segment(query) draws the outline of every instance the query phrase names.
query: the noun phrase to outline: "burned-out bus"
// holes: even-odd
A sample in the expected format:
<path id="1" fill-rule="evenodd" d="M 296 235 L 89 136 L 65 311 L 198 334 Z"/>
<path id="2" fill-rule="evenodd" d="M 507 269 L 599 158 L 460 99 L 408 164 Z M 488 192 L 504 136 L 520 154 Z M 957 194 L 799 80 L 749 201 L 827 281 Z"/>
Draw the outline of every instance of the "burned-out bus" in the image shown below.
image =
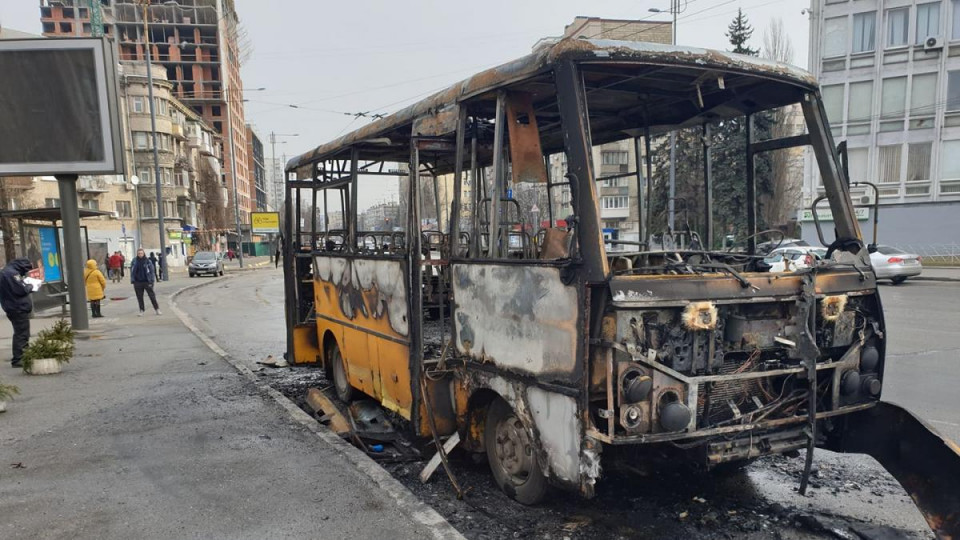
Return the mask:
<path id="1" fill-rule="evenodd" d="M 363 394 L 377 400 L 419 436 L 460 434 L 463 449 L 487 454 L 496 483 L 517 502 L 537 503 L 551 484 L 592 496 L 606 459 L 685 461 L 709 469 L 772 454 L 805 450 L 808 468 L 815 447 L 875 454 L 906 486 L 937 531 L 957 531 L 957 489 L 938 484 L 957 477 L 956 449 L 900 408 L 881 402 L 887 335 L 877 285 L 814 77 L 794 67 L 725 52 L 630 42 L 566 39 L 540 47 L 528 56 L 488 70 L 291 160 L 287 165 L 284 256 L 288 356 L 295 364 L 321 363 L 342 401 Z M 759 230 L 756 161 L 763 153 L 788 151 L 807 147 L 819 174 L 834 228 L 825 257 L 809 267 L 789 272 L 768 273 L 757 244 L 783 241 L 781 232 Z M 734 119 L 746 125 L 743 148 L 734 155 L 711 155 L 706 144 L 703 167 L 704 201 L 700 208 L 705 230 L 671 230 L 650 219 L 651 142 L 673 130 L 705 129 Z M 627 139 L 645 159 L 619 177 L 636 183 L 638 238 L 605 240 L 594 146 Z M 746 231 L 730 245 L 718 248 L 713 220 L 711 171 L 734 166 L 730 160 L 744 161 Z M 800 112 L 802 127 L 796 135 L 760 140 L 750 126 L 758 114 L 787 107 Z M 375 216 L 358 212 L 360 192 L 400 188 L 399 203 Z M 515 191 L 532 184 L 545 192 L 535 212 Z M 569 194 L 569 214 L 561 216 L 560 203 Z M 909 430 L 915 444 L 897 444 Z M 939 474 L 924 474 L 936 462 Z"/>

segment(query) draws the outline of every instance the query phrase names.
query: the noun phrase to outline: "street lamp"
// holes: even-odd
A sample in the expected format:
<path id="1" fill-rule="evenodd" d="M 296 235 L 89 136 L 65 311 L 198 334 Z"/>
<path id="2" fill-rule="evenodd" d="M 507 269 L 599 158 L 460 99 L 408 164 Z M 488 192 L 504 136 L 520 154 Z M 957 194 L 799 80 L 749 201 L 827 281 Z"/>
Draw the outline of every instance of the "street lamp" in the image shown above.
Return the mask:
<path id="1" fill-rule="evenodd" d="M 145 57 L 148 83 L 148 95 L 152 137 L 153 155 L 159 240 L 160 260 L 160 281 L 168 279 L 167 266 L 167 255 L 165 249 L 165 237 L 164 214 L 162 194 L 162 181 L 160 173 L 157 138 L 155 106 L 153 87 L 151 49 L 148 23 L 149 19 L 148 9 L 150 4 L 150 0 L 137 0 L 142 8 Z"/>
<path id="2" fill-rule="evenodd" d="M 229 94 L 229 77 L 223 78 L 224 88 L 223 92 L 226 96 L 228 139 L 231 164 L 231 174 L 233 181 L 233 192 L 235 216 L 235 224 L 237 239 L 237 250 L 239 266 L 243 268 L 244 264 L 243 259 L 242 236 L 238 195 L 237 167 L 234 148 L 234 138 L 233 140 L 234 128 L 232 122 L 232 102 L 243 102 L 242 95 L 240 100 L 231 100 Z M 244 91 L 262 91 L 267 89 L 264 86 L 259 88 L 247 89 L 241 88 L 241 93 Z"/>

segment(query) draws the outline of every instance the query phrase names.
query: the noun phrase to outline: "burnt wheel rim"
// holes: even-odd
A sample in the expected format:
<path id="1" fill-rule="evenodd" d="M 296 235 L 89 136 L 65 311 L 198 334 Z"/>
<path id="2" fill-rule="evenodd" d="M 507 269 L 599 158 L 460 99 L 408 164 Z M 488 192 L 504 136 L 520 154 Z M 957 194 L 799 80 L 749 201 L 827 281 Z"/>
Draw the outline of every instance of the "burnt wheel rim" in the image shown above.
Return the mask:
<path id="1" fill-rule="evenodd" d="M 534 466 L 534 461 L 533 449 L 526 431 L 517 417 L 511 414 L 497 425 L 495 433 L 495 446 L 493 450 L 497 466 L 508 480 L 515 485 L 524 484 L 529 478 Z"/>

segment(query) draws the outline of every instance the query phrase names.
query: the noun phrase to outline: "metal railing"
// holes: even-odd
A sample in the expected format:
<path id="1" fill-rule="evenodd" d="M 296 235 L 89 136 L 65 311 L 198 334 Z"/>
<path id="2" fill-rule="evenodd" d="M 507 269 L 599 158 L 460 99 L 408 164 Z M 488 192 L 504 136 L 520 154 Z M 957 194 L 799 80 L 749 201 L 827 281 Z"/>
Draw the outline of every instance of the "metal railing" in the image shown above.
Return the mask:
<path id="1" fill-rule="evenodd" d="M 960 243 L 954 243 L 952 244 L 893 244 L 893 246 L 905 252 L 917 254 L 922 258 L 924 263 L 960 266 Z"/>

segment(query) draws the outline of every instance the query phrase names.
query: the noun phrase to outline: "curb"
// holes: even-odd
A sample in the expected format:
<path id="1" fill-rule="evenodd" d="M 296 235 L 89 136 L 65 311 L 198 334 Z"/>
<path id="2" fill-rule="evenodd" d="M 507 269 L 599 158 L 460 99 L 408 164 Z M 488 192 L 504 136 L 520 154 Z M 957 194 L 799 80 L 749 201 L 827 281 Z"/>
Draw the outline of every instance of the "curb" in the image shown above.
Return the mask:
<path id="1" fill-rule="evenodd" d="M 944 282 L 953 283 L 960 282 L 960 278 L 938 277 L 931 277 L 917 276 L 909 279 L 919 281 Z"/>
<path id="2" fill-rule="evenodd" d="M 258 377 L 246 366 L 234 359 L 212 339 L 201 331 L 194 323 L 191 317 L 177 306 L 176 299 L 181 293 L 221 281 L 230 277 L 224 276 L 182 288 L 167 296 L 168 303 L 172 311 L 184 325 L 208 347 L 256 386 L 259 391 L 268 396 L 288 413 L 292 420 L 304 427 L 330 446 L 370 479 L 393 499 L 403 514 L 428 530 L 431 537 L 440 540 L 465 540 L 465 537 L 437 512 L 423 502 L 378 464 L 357 448 L 346 442 L 301 409 L 284 395 L 260 381 Z"/>

